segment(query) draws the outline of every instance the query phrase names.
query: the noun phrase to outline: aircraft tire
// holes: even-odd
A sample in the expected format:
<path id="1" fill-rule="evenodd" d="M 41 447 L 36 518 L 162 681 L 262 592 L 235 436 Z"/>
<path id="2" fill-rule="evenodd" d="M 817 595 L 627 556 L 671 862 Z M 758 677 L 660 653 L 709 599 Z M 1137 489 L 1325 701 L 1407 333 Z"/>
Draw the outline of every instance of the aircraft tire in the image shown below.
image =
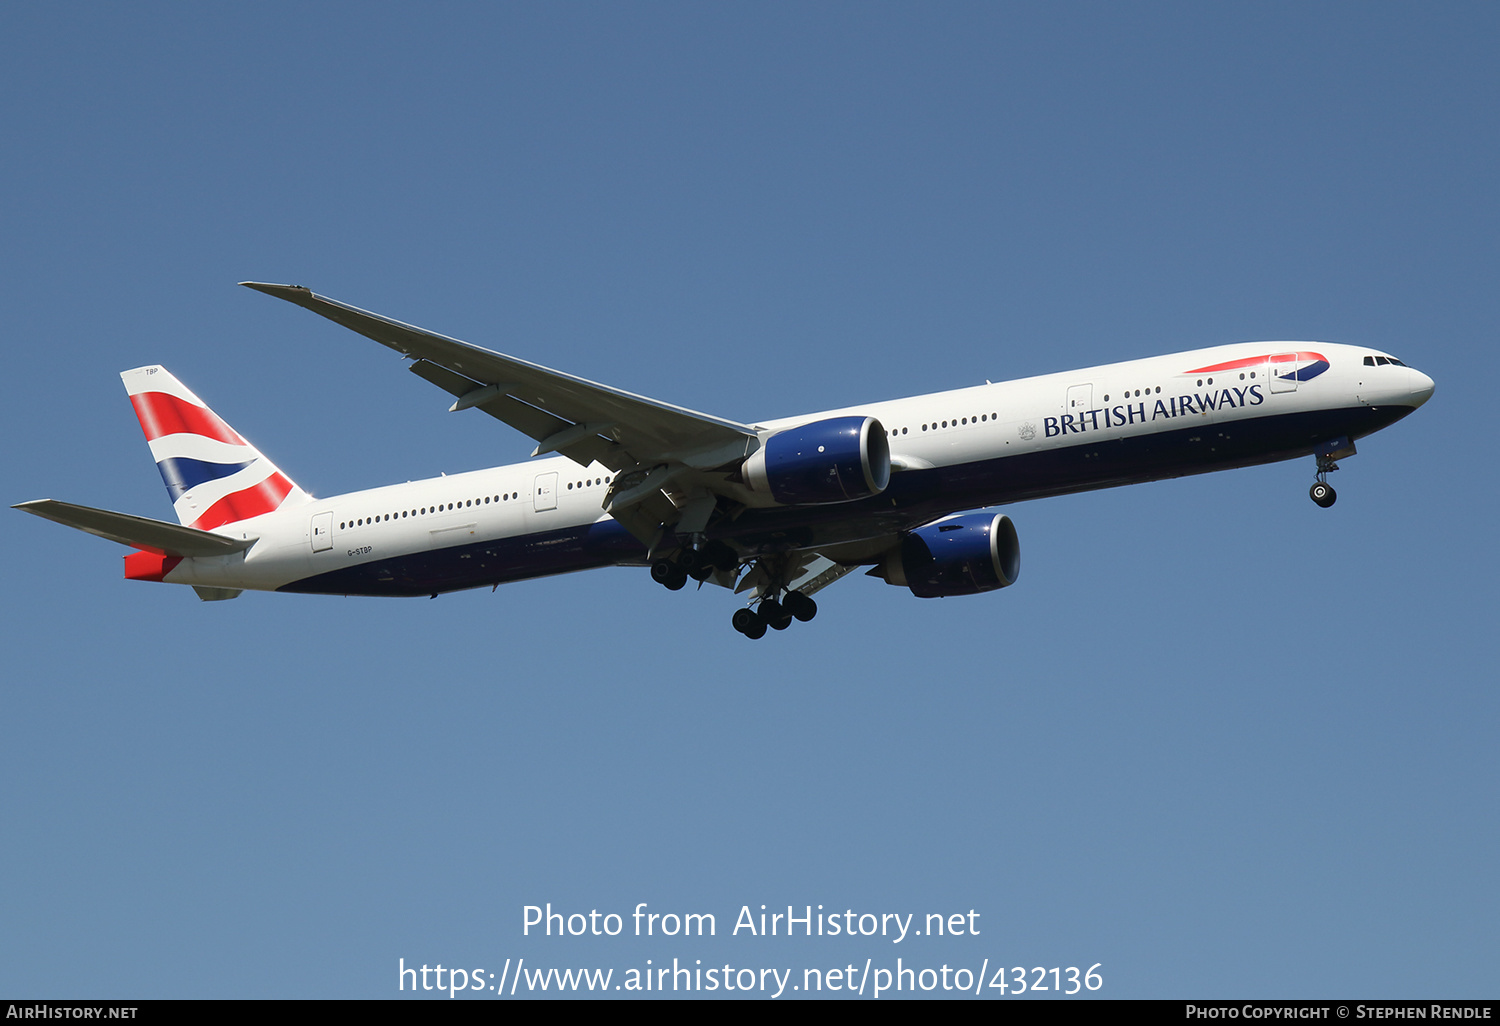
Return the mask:
<path id="1" fill-rule="evenodd" d="M 812 621 L 817 612 L 816 602 L 810 597 L 798 591 L 791 591 L 782 606 L 798 620 L 804 622 Z"/>
<path id="2" fill-rule="evenodd" d="M 1332 487 L 1324 482 L 1316 482 L 1311 486 L 1309 494 L 1315 504 L 1323 508 L 1331 507 L 1336 502 L 1336 492 Z"/>
<path id="3" fill-rule="evenodd" d="M 787 629 L 790 625 L 793 619 L 792 613 L 774 599 L 767 599 L 761 603 L 758 612 L 759 618 L 771 628 L 779 631 Z"/>

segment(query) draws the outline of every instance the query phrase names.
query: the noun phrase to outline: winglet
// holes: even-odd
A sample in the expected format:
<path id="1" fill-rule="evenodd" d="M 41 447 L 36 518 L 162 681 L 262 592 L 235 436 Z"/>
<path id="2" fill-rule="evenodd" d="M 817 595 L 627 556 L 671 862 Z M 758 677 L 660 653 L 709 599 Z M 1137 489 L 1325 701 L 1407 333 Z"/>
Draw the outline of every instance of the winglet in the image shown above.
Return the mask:
<path id="1" fill-rule="evenodd" d="M 298 294 L 304 294 L 309 297 L 313 295 L 310 289 L 305 286 L 244 281 L 237 284 L 280 298 L 296 301 Z"/>
<path id="2" fill-rule="evenodd" d="M 244 281 L 240 285 L 318 312 L 318 306 L 321 299 L 306 286 Z"/>

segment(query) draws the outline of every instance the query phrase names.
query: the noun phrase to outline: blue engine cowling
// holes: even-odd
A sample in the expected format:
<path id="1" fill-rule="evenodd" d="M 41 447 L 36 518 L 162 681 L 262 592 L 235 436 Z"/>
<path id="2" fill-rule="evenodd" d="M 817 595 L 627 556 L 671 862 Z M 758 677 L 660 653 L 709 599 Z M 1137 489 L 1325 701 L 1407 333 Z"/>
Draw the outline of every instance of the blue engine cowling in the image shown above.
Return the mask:
<path id="1" fill-rule="evenodd" d="M 814 505 L 838 503 L 866 498 L 883 492 L 890 481 L 890 452 L 886 431 L 878 420 L 868 417 L 851 416 L 828 419 L 788 428 L 771 436 L 743 465 L 743 480 L 753 490 L 768 495 L 781 505 Z"/>
<path id="2" fill-rule="evenodd" d="M 889 555 L 878 571 L 891 584 L 907 586 L 917 597 L 947 597 L 981 593 L 1006 587 L 1015 582 L 1019 569 L 1019 545 L 1016 531 L 1009 517 L 1002 514 L 975 513 L 956 516 L 919 528 L 904 535 L 900 546 Z"/>

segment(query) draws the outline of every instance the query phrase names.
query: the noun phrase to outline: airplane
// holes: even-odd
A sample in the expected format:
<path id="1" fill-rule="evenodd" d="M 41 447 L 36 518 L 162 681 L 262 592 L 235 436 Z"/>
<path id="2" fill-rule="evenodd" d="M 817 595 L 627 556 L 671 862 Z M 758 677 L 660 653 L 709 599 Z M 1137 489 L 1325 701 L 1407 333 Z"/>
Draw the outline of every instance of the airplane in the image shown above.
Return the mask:
<path id="1" fill-rule="evenodd" d="M 642 566 L 667 589 L 681 590 L 691 578 L 747 596 L 732 617 L 732 627 L 751 640 L 814 617 L 816 593 L 856 569 L 925 598 L 985 593 L 1015 584 L 1021 556 L 1011 517 L 989 508 L 1031 499 L 1313 456 L 1316 478 L 1309 496 L 1325 509 L 1337 498 L 1326 478 L 1363 438 L 1409 415 L 1433 395 L 1433 379 L 1388 354 L 1361 346 L 1322 342 L 1246 342 L 749 424 L 699 413 L 481 348 L 320 296 L 303 286 L 243 282 L 247 287 L 296 304 L 392 349 L 411 362 L 408 369 L 454 397 L 449 411 L 480 410 L 536 440 L 531 461 L 318 499 L 301 488 L 162 366 L 144 366 L 121 375 L 175 509 L 178 524 L 42 498 L 13 507 L 128 546 L 126 579 L 188 584 L 206 601 L 230 599 L 247 590 L 374 596 L 424 596 L 606 566 Z"/>

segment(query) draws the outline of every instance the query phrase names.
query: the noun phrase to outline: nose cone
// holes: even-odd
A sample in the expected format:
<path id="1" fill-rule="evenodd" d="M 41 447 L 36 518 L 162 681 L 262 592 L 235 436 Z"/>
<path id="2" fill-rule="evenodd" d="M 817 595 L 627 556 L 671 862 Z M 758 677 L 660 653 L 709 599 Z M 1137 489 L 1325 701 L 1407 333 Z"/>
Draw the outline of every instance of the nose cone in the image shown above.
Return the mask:
<path id="1" fill-rule="evenodd" d="M 1414 408 L 1422 405 L 1433 395 L 1435 388 L 1435 382 L 1427 375 L 1414 369 L 1409 368 L 1412 378 L 1410 393 L 1411 404 Z"/>

